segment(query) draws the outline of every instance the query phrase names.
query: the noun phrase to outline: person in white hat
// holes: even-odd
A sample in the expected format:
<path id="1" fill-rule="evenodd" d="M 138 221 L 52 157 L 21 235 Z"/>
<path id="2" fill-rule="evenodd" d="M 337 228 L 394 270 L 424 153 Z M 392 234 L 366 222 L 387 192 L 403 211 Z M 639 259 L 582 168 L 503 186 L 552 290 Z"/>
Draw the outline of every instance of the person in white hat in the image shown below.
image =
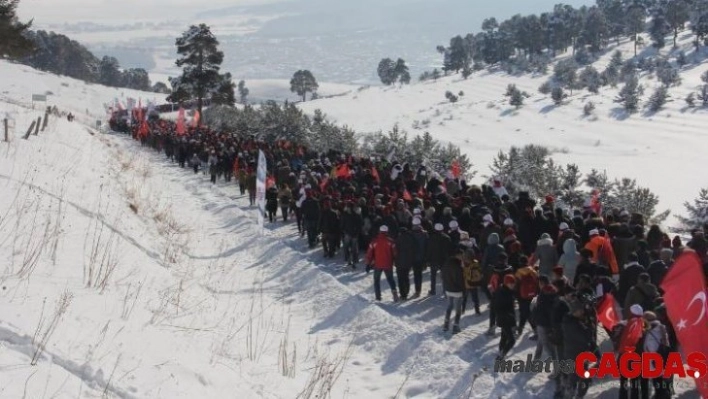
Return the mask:
<path id="1" fill-rule="evenodd" d="M 423 275 L 423 271 L 425 268 L 427 252 L 429 247 L 429 234 L 423 229 L 422 222 L 418 214 L 418 217 L 414 217 L 412 224 L 412 235 L 416 243 L 415 254 L 413 258 L 413 263 L 414 287 L 415 291 L 411 299 L 414 299 L 420 297 L 422 289 Z"/>
<path id="2" fill-rule="evenodd" d="M 373 267 L 374 271 L 374 287 L 376 300 L 381 302 L 381 291 L 380 282 L 381 274 L 384 274 L 391 290 L 394 302 L 399 300 L 396 283 L 393 274 L 393 267 L 396 256 L 396 246 L 394 242 L 388 235 L 389 229 L 387 225 L 380 225 L 378 236 L 373 239 L 369 245 L 366 256 L 367 268 L 366 267 L 367 274 Z"/>
<path id="3" fill-rule="evenodd" d="M 432 296 L 436 295 L 437 290 L 436 287 L 436 279 L 438 271 L 440 270 L 452 252 L 453 247 L 451 239 L 444 231 L 444 226 L 440 223 L 434 224 L 434 232 L 430 235 L 428 251 L 428 259 L 430 267 L 431 288 L 428 294 Z"/>

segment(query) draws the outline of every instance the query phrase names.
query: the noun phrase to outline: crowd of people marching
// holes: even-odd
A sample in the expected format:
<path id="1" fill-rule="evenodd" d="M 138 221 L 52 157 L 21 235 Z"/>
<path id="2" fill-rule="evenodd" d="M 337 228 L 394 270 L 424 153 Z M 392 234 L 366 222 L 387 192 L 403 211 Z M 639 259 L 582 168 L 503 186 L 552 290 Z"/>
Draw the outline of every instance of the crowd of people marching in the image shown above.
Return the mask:
<path id="1" fill-rule="evenodd" d="M 493 337 L 500 330 L 498 361 L 504 361 L 528 325 L 532 333 L 526 339 L 536 340 L 535 359 L 575 359 L 580 352 L 598 352 L 598 327 L 611 337 L 617 351 L 662 352 L 679 346 L 662 298 L 661 281 L 681 252 L 694 251 L 708 265 L 706 228 L 694 231 L 686 245 L 678 235 L 672 238 L 657 225 L 647 226 L 643 216 L 618 209 L 602 210 L 597 202 L 571 212 L 558 206 L 551 195 L 538 201 L 522 191 L 512 199 L 497 179 L 484 186 L 468 185 L 456 172 L 443 177 L 423 165 L 399 164 L 394 157 L 356 157 L 333 150 L 319 154 L 295 143 L 246 140 L 204 127 L 191 127 L 178 134 L 175 123 L 157 119 L 131 128 L 121 119 L 110 120 L 112 130 L 132 133 L 133 137 L 177 162 L 182 167 L 211 176 L 211 182 L 234 180 L 242 195 L 248 194 L 250 206 L 256 203 L 256 166 L 259 150 L 264 152 L 267 162 L 266 218 L 270 223 L 289 222 L 293 216 L 299 232 L 311 249 L 321 245 L 325 258 L 340 258 L 353 270 L 372 271 L 375 300 L 382 301 L 381 276 L 386 279 L 393 301 L 409 301 L 425 295 L 446 297 L 447 307 L 441 329 L 455 334 L 462 330 L 461 315 L 472 310 L 477 315 L 487 314 L 489 321 L 488 335 Z M 619 398 L 671 398 L 673 393 L 670 379 L 621 381 Z M 555 371 L 548 376 L 554 382 L 556 398 L 584 398 L 591 381 Z M 613 297 L 612 306 L 622 320 L 609 325 L 601 320 L 596 309 Z M 641 320 L 642 334 L 629 336 L 627 324 Z M 423 281 L 426 269 L 430 280 Z"/>

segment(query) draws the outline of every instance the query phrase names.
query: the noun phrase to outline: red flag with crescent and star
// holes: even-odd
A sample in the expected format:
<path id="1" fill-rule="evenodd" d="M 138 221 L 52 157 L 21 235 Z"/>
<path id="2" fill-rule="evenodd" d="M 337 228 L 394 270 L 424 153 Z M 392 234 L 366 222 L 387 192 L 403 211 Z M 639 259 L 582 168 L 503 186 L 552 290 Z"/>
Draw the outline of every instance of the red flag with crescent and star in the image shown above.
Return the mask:
<path id="1" fill-rule="evenodd" d="M 678 340 L 685 354 L 697 352 L 702 353 L 708 353 L 708 307 L 706 283 L 701 261 L 698 255 L 692 251 L 687 251 L 678 257 L 663 280 L 661 287 L 665 292 L 664 301 L 670 321 L 674 327 Z M 708 398 L 708 375 L 702 375 L 697 378 L 693 375 L 698 390 L 703 398 Z"/>
<path id="2" fill-rule="evenodd" d="M 609 332 L 619 323 L 620 319 L 617 314 L 615 307 L 615 300 L 612 294 L 608 293 L 600 303 L 597 309 L 598 320 Z"/>

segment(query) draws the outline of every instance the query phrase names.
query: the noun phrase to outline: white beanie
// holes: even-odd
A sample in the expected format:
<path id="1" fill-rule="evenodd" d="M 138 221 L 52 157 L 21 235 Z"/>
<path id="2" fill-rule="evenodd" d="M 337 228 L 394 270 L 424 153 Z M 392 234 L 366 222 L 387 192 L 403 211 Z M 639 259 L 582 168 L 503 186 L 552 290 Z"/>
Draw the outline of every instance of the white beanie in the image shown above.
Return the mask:
<path id="1" fill-rule="evenodd" d="M 493 218 L 491 214 L 488 214 L 484 216 L 483 219 L 484 222 L 492 222 L 493 220 Z"/>
<path id="2" fill-rule="evenodd" d="M 444 229 L 443 225 L 439 223 L 437 223 L 436 225 L 435 223 L 434 229 L 437 231 L 443 231 Z"/>
<path id="3" fill-rule="evenodd" d="M 389 230 L 387 226 L 385 225 L 381 225 L 379 231 L 382 232 L 388 232 Z"/>
<path id="4" fill-rule="evenodd" d="M 413 210 L 413 214 L 416 215 L 417 215 L 421 214 L 421 210 L 420 208 L 416 208 Z"/>
<path id="5" fill-rule="evenodd" d="M 589 233 L 590 236 L 599 235 L 599 230 L 597 229 L 592 229 Z"/>
<path id="6" fill-rule="evenodd" d="M 414 217 L 416 218 L 413 218 L 412 223 L 413 226 L 419 226 L 421 225 L 421 221 L 418 217 Z"/>
<path id="7" fill-rule="evenodd" d="M 510 218 L 506 218 L 504 221 L 504 226 L 513 226 L 514 224 L 513 220 Z"/>
<path id="8" fill-rule="evenodd" d="M 459 227 L 458 222 L 454 220 L 452 220 L 449 224 L 450 229 L 455 230 Z"/>
<path id="9" fill-rule="evenodd" d="M 632 315 L 637 316 L 643 316 L 644 312 L 642 306 L 638 305 L 640 304 L 635 304 L 630 307 L 630 311 Z"/>
<path id="10" fill-rule="evenodd" d="M 559 225 L 560 230 L 563 231 L 567 230 L 569 229 L 569 225 L 567 223 L 563 222 Z"/>

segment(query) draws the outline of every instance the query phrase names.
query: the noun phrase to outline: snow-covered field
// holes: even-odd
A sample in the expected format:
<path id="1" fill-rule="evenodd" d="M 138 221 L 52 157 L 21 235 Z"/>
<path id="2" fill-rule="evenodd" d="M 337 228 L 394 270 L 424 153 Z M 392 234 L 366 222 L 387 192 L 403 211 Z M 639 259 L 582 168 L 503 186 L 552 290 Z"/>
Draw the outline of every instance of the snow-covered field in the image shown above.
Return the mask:
<path id="1" fill-rule="evenodd" d="M 681 73 L 682 84 L 669 90 L 673 101 L 656 114 L 640 113 L 628 116 L 614 100 L 621 85 L 616 89 L 603 89 L 597 96 L 585 91 L 575 91 L 562 106 L 555 106 L 550 96 L 539 93 L 538 88 L 549 76 L 510 76 L 504 73 L 477 72 L 465 81 L 459 74 L 403 87 L 373 87 L 340 97 L 301 104 L 301 108 L 310 113 L 319 109 L 340 124 L 345 124 L 360 132 L 388 131 L 397 123 L 412 136 L 428 131 L 437 139 L 459 145 L 475 165 L 479 181 L 490 173 L 488 166 L 500 150 L 507 151 L 513 145 L 540 144 L 555 150 L 554 158 L 564 163 L 575 163 L 586 173 L 593 169 L 606 170 L 609 176 L 636 178 L 639 185 L 650 188 L 660 196 L 659 212 L 670 208 L 673 214 L 683 212 L 683 202 L 695 198 L 700 188 L 708 185 L 708 179 L 693 172 L 695 167 L 703 163 L 708 146 L 708 109 L 688 108 L 683 100 L 690 91 L 696 92 L 701 83 L 700 77 L 708 68 L 703 64 L 687 66 Z M 512 83 L 531 95 L 520 110 L 515 110 L 504 95 L 507 85 Z M 645 88 L 642 107 L 660 83 L 644 78 L 639 81 Z M 595 116 L 583 117 L 583 105 L 590 100 L 596 105 Z M 611 56 L 611 51 L 593 65 L 600 71 L 604 70 Z M 454 104 L 445 99 L 445 91 L 465 94 Z M 621 45 L 625 59 L 631 57 L 631 43 Z M 683 41 L 682 48 L 691 49 L 690 41 Z M 676 221 L 671 216 L 668 225 Z"/>
<path id="2" fill-rule="evenodd" d="M 0 115 L 11 114 L 15 128 L 11 143 L 0 142 L 0 398 L 94 398 L 102 396 L 126 398 L 292 398 L 323 397 L 331 384 L 331 398 L 548 398 L 553 392 L 544 375 L 501 375 L 490 372 L 499 339 L 482 335 L 488 323 L 485 303 L 482 317 L 467 313 L 462 320 L 463 333 L 451 338 L 440 331 L 445 303 L 441 298 L 427 298 L 394 305 L 385 291 L 383 305 L 374 304 L 371 275 L 346 269 L 340 261 L 323 260 L 320 250 L 309 252 L 292 223 L 268 225 L 265 236 L 257 236 L 255 211 L 232 185 L 211 186 L 206 177 L 184 171 L 124 136 L 100 133 L 83 125 L 105 117 L 103 104 L 125 96 L 141 97 L 141 93 L 92 86 L 4 62 L 0 64 Z M 706 146 L 702 111 L 682 113 L 676 102 L 658 116 L 613 120 L 609 94 L 597 98 L 599 121 L 581 120 L 581 94 L 569 105 L 542 113 L 550 101 L 535 95 L 517 115 L 499 115 L 509 108 L 498 101 L 509 79 L 499 75 L 476 75 L 467 82 L 457 82 L 458 76 L 402 89 L 368 89 L 345 97 L 311 102 L 303 107 L 317 107 L 358 129 L 372 130 L 431 117 L 430 132 L 463 145 L 481 170 L 497 150 L 528 142 L 567 147 L 566 157 L 586 168 L 604 165 L 610 174 L 635 176 L 662 196 L 662 206 L 671 206 L 695 195 L 702 177 L 690 174 Z M 80 114 L 77 123 L 53 118 L 46 130 L 25 140 L 18 137 L 42 111 L 29 109 L 31 94 L 51 91 L 50 104 Z M 592 387 L 588 398 L 616 398 L 617 383 Z M 510 356 L 524 360 L 535 346 L 526 333 Z M 467 93 L 459 104 L 441 104 L 447 86 Z M 680 381 L 681 399 L 696 398 L 690 381 Z M 528 92 L 534 92 L 541 79 L 515 79 Z M 497 101 L 496 108 L 487 108 L 488 101 Z"/>

